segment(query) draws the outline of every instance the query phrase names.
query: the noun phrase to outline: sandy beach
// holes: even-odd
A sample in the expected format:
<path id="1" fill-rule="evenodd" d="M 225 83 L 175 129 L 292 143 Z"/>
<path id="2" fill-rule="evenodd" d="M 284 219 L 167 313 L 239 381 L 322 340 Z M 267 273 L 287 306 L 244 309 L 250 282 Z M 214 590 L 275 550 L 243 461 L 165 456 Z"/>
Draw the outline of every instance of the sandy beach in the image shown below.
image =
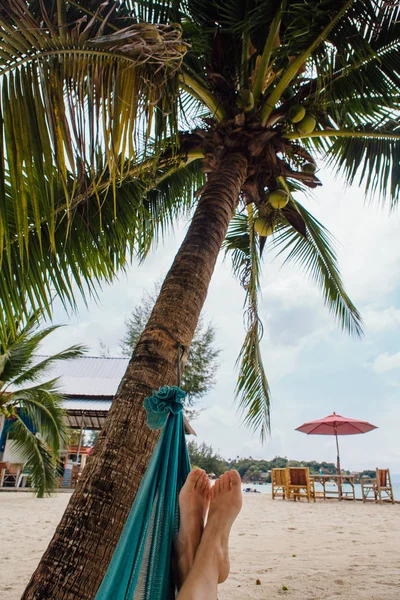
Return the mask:
<path id="1" fill-rule="evenodd" d="M 267 495 L 246 495 L 242 512 L 234 527 L 231 542 L 231 575 L 228 581 L 220 587 L 219 600 L 266 600 L 285 597 L 298 600 L 333 600 L 339 598 L 378 600 L 398 600 L 400 593 L 400 572 L 399 565 L 400 543 L 400 505 L 364 505 L 360 502 L 321 501 L 316 503 L 274 501 Z M 0 512 L 2 519 L 2 552 L 3 566 L 0 572 L 0 600 L 19 600 L 24 588 L 49 542 L 69 500 L 70 494 L 59 494 L 52 498 L 37 500 L 29 493 L 1 493 L 0 498 Z"/>

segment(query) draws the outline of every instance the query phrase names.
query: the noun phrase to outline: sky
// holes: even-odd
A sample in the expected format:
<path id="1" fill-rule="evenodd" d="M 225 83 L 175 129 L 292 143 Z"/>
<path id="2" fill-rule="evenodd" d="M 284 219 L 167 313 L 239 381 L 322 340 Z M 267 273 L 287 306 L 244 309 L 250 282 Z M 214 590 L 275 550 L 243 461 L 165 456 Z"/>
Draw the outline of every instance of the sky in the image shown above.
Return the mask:
<path id="1" fill-rule="evenodd" d="M 244 338 L 243 319 L 244 293 L 232 275 L 230 262 L 221 256 L 216 267 L 204 309 L 205 320 L 213 323 L 216 329 L 216 343 L 221 350 L 216 385 L 198 404 L 200 415 L 193 423 L 199 442 L 205 442 L 226 458 L 247 457 L 271 459 L 277 455 L 299 460 L 336 461 L 334 436 L 307 436 L 294 430 L 304 422 L 323 417 L 333 412 L 373 423 L 379 428 L 364 435 L 342 436 L 339 440 L 343 469 L 357 470 L 389 467 L 393 473 L 400 473 L 400 349 L 399 344 L 400 322 L 400 221 L 398 213 L 390 213 L 388 206 L 366 200 L 362 188 L 346 186 L 326 168 L 318 173 L 324 185 L 307 198 L 298 198 L 336 237 L 339 263 L 346 290 L 361 313 L 364 321 L 363 339 L 352 338 L 340 328 L 324 304 L 321 292 L 299 266 L 282 264 L 282 260 L 269 258 L 267 245 L 263 266 L 260 313 L 265 329 L 261 345 L 265 367 L 272 392 L 271 417 L 271 435 L 262 445 L 258 433 L 253 433 L 244 426 L 235 401 L 235 362 Z M 54 322 L 67 325 L 48 338 L 42 350 L 48 354 L 75 343 L 87 344 L 90 355 L 99 355 L 101 342 L 108 347 L 111 357 L 120 355 L 119 343 L 123 335 L 125 319 L 146 290 L 167 273 L 188 226 L 187 221 L 179 223 L 152 252 L 142 265 L 135 264 L 112 285 L 107 285 L 100 291 L 98 303 L 91 302 L 87 309 L 81 301 L 77 315 L 67 315 L 59 303 L 55 310 Z"/>

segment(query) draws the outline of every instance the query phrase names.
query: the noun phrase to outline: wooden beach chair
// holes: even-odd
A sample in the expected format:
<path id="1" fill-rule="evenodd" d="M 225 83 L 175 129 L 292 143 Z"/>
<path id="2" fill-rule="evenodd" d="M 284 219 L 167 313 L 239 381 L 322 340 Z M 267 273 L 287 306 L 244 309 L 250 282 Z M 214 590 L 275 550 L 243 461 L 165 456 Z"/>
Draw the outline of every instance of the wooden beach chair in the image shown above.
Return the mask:
<path id="1" fill-rule="evenodd" d="M 271 471 L 272 495 L 272 499 L 275 499 L 276 496 L 282 497 L 283 501 L 286 497 L 287 493 L 287 473 L 286 468 L 273 468 Z"/>
<path id="2" fill-rule="evenodd" d="M 23 465 L 15 463 L 10 463 L 4 471 L 2 478 L 2 487 L 17 487 L 18 482 L 19 478 Z"/>
<path id="3" fill-rule="evenodd" d="M 0 487 L 4 486 L 3 485 L 3 481 L 6 470 L 9 466 L 9 463 L 7 462 L 0 462 Z"/>
<path id="4" fill-rule="evenodd" d="M 368 478 L 362 477 L 360 481 L 361 485 L 362 497 L 364 503 L 370 500 L 381 503 L 381 504 L 385 501 L 394 503 L 394 498 L 393 491 L 389 469 L 382 469 L 376 468 L 376 478 Z"/>
<path id="5" fill-rule="evenodd" d="M 316 501 L 314 482 L 310 477 L 309 468 L 299 467 L 295 468 L 291 467 L 286 467 L 287 475 L 287 496 L 289 500 L 293 496 L 294 501 L 302 497 L 306 497 L 309 503 L 311 498 Z"/>
<path id="6" fill-rule="evenodd" d="M 393 491 L 389 469 L 380 469 L 376 468 L 376 476 L 377 494 L 378 502 L 389 501 L 394 505 L 394 498 Z"/>

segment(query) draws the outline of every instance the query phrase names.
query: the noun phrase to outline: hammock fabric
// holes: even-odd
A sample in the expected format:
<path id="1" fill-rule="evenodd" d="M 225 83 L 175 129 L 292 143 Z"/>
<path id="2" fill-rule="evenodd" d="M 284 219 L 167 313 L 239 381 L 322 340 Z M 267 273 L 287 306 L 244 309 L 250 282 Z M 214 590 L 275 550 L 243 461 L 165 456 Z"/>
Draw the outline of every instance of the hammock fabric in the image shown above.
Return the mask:
<path id="1" fill-rule="evenodd" d="M 186 394 L 178 387 L 164 386 L 143 402 L 147 413 L 147 424 L 152 430 L 164 428 L 145 474 L 106 574 L 94 600 L 168 600 L 174 597 L 174 586 L 171 576 L 171 556 L 172 544 L 179 527 L 179 515 L 178 496 L 190 470 L 190 464 L 186 445 L 182 409 L 182 400 Z"/>

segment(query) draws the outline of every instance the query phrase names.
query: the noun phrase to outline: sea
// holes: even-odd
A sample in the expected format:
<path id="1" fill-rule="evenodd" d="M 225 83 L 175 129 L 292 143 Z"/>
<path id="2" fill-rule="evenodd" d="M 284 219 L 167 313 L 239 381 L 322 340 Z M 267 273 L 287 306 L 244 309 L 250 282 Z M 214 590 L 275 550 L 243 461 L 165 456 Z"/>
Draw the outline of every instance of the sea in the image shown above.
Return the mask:
<path id="1" fill-rule="evenodd" d="M 271 494 L 272 491 L 270 483 L 264 484 L 256 484 L 250 483 L 246 484 L 242 483 L 242 489 L 245 490 L 249 488 L 258 492 L 265 494 Z M 395 500 L 400 501 L 400 474 L 391 474 L 391 478 L 393 489 L 394 496 Z M 355 492 L 356 498 L 362 499 L 362 497 L 360 484 L 355 484 Z M 322 491 L 322 487 L 320 484 L 316 484 L 316 491 Z M 348 485 L 344 484 L 343 487 L 344 491 L 352 488 Z M 327 495 L 329 493 L 329 486 L 327 483 L 326 488 Z M 331 489 L 336 489 L 334 485 Z"/>

